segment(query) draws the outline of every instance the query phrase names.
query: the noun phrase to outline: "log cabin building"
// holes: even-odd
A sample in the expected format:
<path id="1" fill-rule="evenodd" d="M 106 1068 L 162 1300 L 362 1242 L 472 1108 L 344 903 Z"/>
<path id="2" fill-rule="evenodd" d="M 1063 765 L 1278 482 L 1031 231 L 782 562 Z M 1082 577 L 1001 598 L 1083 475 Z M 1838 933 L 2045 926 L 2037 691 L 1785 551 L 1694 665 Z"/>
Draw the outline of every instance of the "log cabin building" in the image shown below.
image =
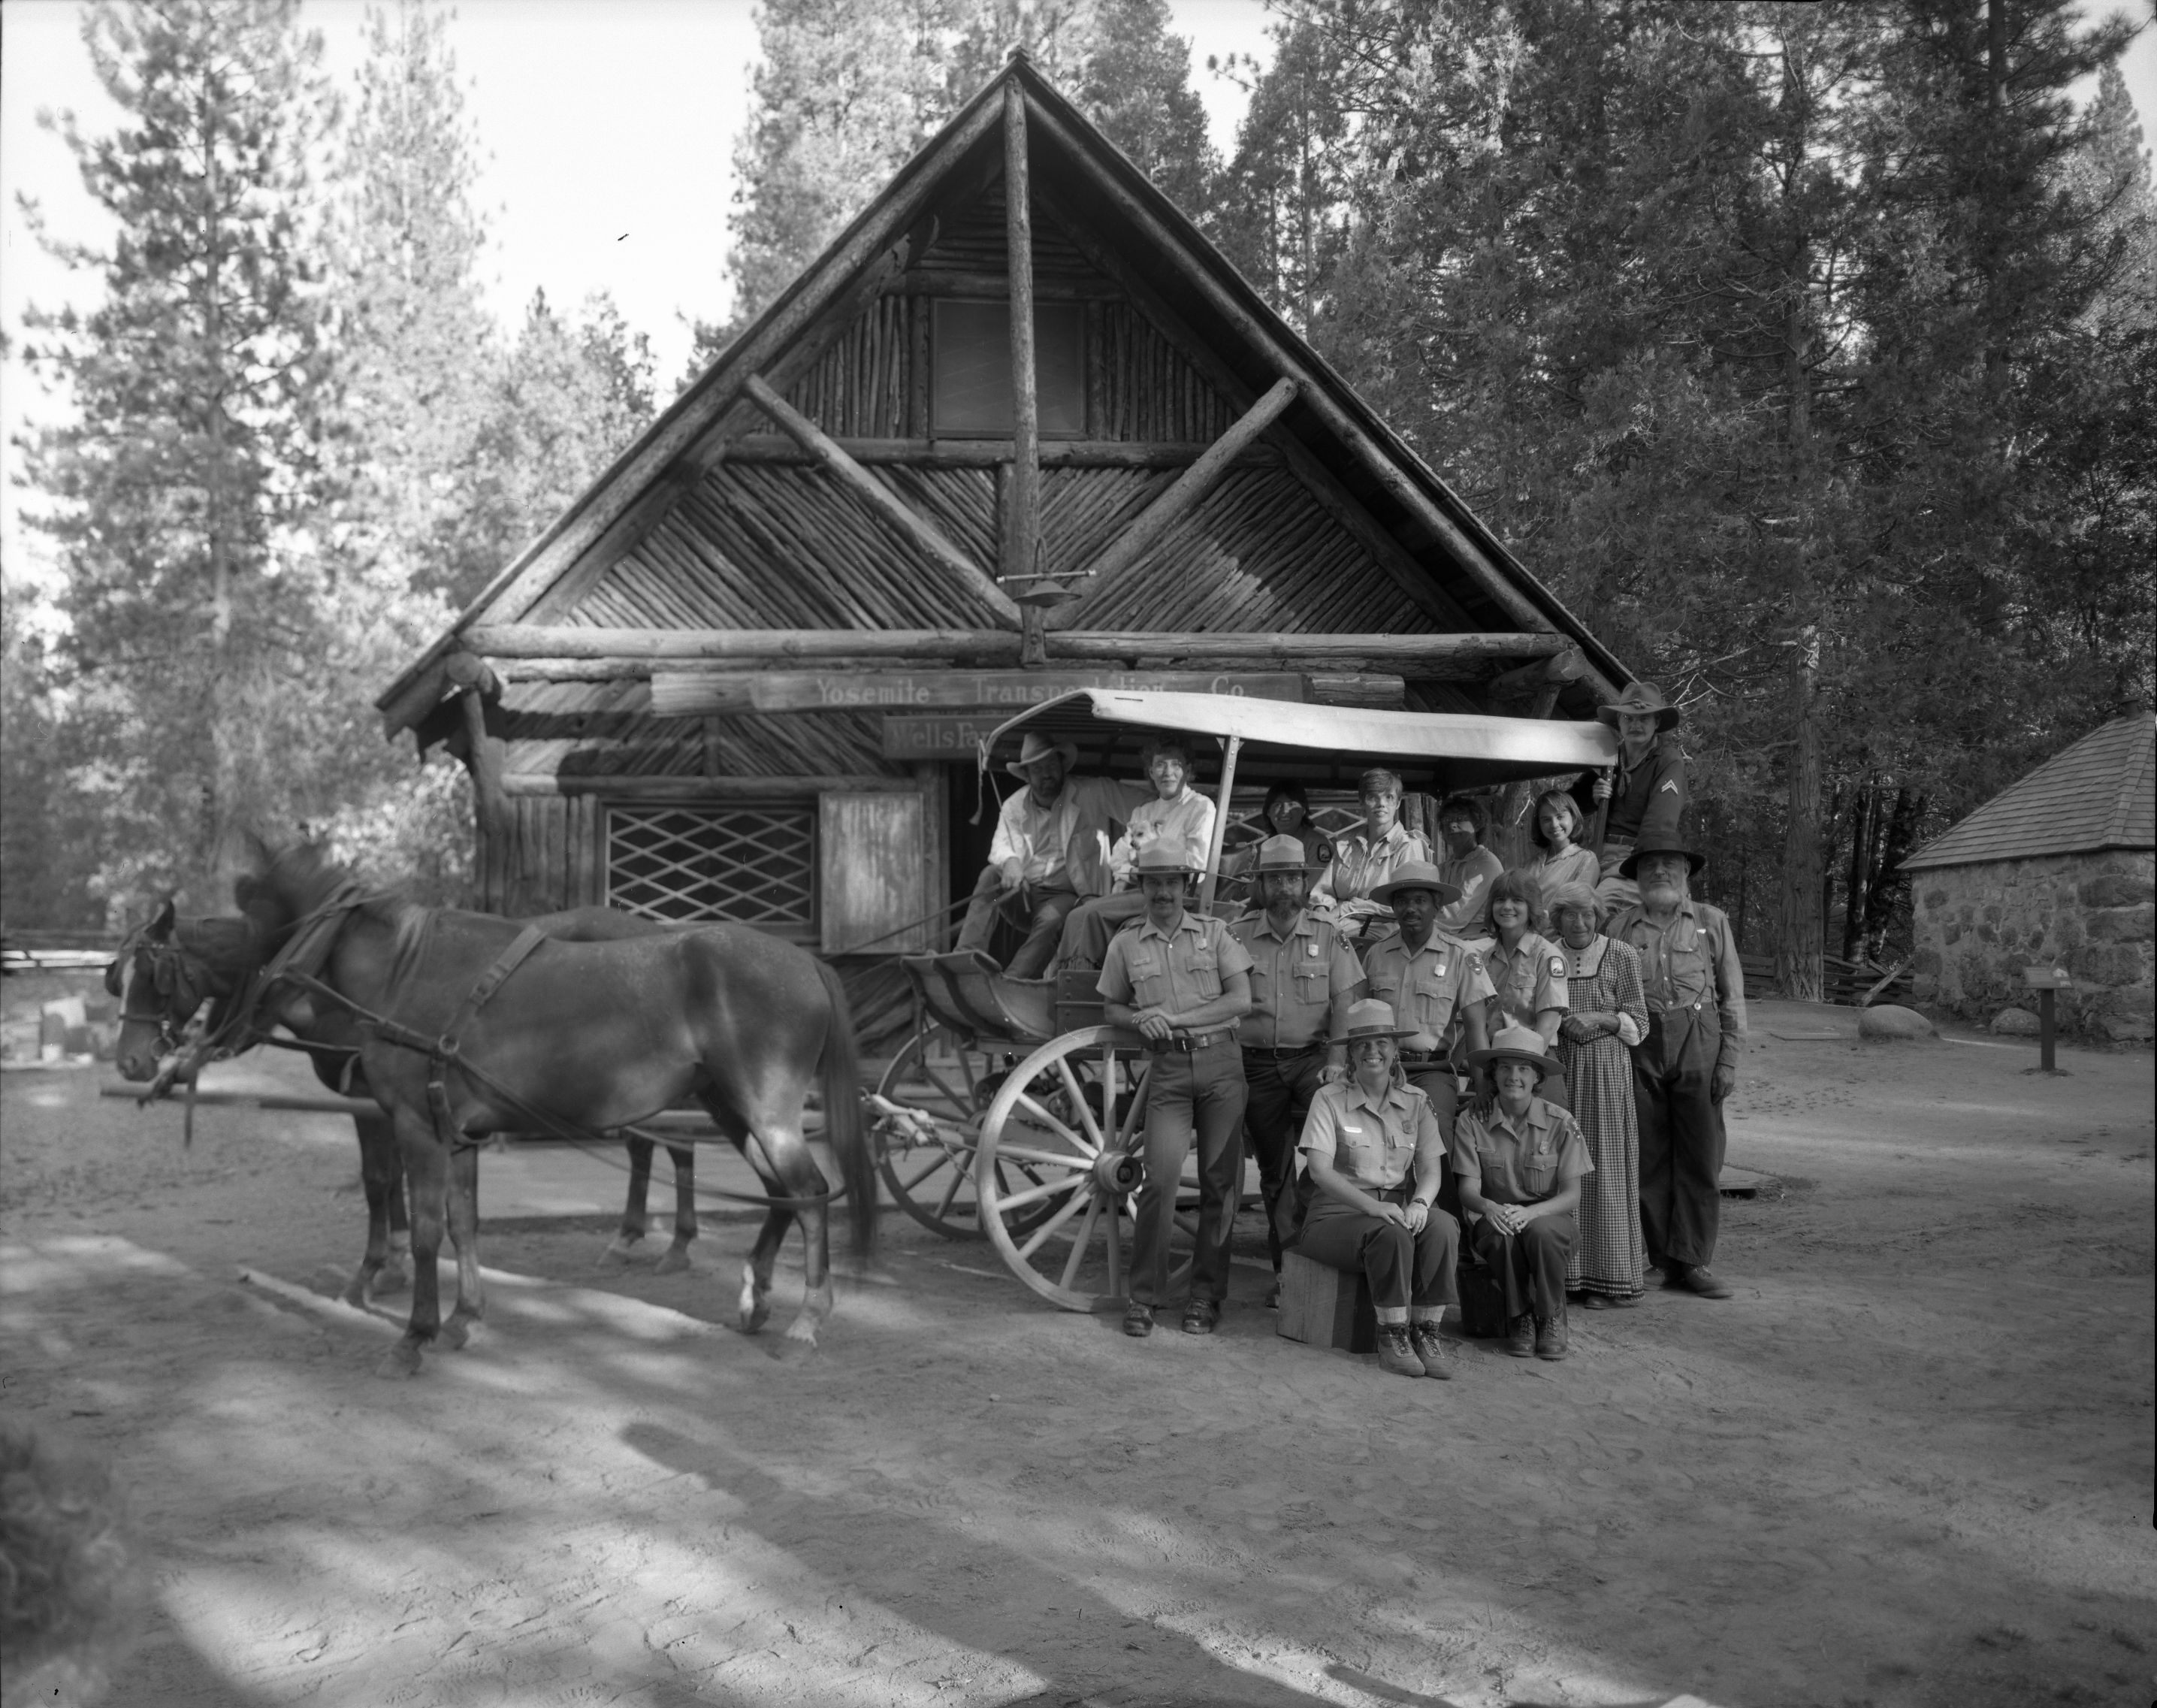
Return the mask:
<path id="1" fill-rule="evenodd" d="M 602 903 L 662 917 L 743 919 L 838 957 L 870 1037 L 904 1018 L 894 955 L 937 947 L 984 860 L 1003 768 L 977 764 L 977 737 L 1019 707 L 1081 684 L 1193 688 L 1329 703 L 1586 719 L 1628 673 L 1114 147 L 1019 54 L 921 150 L 815 262 L 378 700 L 389 732 L 450 744 L 476 781 L 480 905 L 510 914 Z M 1352 810 L 1352 781 L 1315 763 L 1305 781 L 1336 826 Z M 1136 774 L 1136 744 L 1081 764 Z"/>

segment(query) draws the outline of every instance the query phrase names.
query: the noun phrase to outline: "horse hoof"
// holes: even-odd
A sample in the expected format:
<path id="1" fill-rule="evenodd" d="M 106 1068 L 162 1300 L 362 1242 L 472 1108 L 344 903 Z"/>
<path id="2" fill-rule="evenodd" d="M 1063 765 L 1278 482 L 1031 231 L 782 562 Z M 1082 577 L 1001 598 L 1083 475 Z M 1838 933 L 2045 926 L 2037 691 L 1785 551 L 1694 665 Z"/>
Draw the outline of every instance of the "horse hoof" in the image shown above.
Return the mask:
<path id="1" fill-rule="evenodd" d="M 416 1376 L 421 1371 L 422 1360 L 420 1349 L 417 1345 L 401 1343 L 384 1356 L 376 1365 L 374 1373 L 378 1376 L 389 1378 Z"/>
<path id="2" fill-rule="evenodd" d="M 352 1308 L 363 1309 L 368 1303 L 369 1289 L 369 1278 L 363 1269 L 356 1274 L 341 1295 L 342 1302 Z"/>
<path id="3" fill-rule="evenodd" d="M 641 1241 L 618 1236 L 602 1252 L 598 1261 L 599 1266 L 602 1267 L 626 1266 L 632 1262 Z"/>
<path id="4" fill-rule="evenodd" d="M 375 1274 L 368 1290 L 371 1294 L 396 1293 L 408 1291 L 411 1284 L 410 1272 L 404 1266 L 393 1264 L 385 1266 Z"/>
<path id="5" fill-rule="evenodd" d="M 444 1349 L 453 1351 L 463 1349 L 469 1343 L 474 1329 L 477 1326 L 477 1318 L 471 1316 L 453 1315 L 443 1324 L 439 1334 L 439 1343 Z"/>
<path id="6" fill-rule="evenodd" d="M 769 1304 L 760 1302 L 741 1311 L 739 1317 L 739 1329 L 745 1334 L 755 1334 L 769 1322 L 771 1313 Z"/>
<path id="7" fill-rule="evenodd" d="M 689 1252 L 686 1246 L 672 1246 L 660 1256 L 655 1267 L 655 1273 L 662 1275 L 690 1272 L 692 1267 Z"/>

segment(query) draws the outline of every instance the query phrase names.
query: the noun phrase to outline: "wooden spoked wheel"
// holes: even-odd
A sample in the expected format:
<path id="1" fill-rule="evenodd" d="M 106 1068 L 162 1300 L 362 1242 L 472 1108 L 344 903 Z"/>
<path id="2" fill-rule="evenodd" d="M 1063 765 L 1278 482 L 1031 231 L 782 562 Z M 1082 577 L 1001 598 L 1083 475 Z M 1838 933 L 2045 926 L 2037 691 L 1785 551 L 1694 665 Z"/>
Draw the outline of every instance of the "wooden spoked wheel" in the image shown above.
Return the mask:
<path id="1" fill-rule="evenodd" d="M 1065 1034 L 1033 1052 L 1006 1075 L 982 1122 L 976 1162 L 976 1194 L 982 1227 L 1014 1273 L 1033 1291 L 1064 1309 L 1082 1312 L 1120 1308 L 1128 1290 L 1136 1193 L 1143 1179 L 1142 1154 L 1149 1068 L 1154 1059 L 1127 1029 L 1100 1025 Z M 1187 1279 L 1197 1190 L 1195 1158 L 1187 1158 L 1172 1241 L 1171 1290 L 1180 1292 Z"/>
<path id="2" fill-rule="evenodd" d="M 1025 1052 L 1026 1045 L 976 1044 L 932 1024 L 907 1040 L 877 1085 L 878 1096 L 927 1116 L 935 1129 L 933 1137 L 919 1127 L 886 1120 L 877 1122 L 877 1154 L 878 1170 L 894 1202 L 924 1227 L 953 1238 L 975 1237 L 981 1232 L 975 1185 L 975 1158 L 982 1120 L 994 1094 Z"/>

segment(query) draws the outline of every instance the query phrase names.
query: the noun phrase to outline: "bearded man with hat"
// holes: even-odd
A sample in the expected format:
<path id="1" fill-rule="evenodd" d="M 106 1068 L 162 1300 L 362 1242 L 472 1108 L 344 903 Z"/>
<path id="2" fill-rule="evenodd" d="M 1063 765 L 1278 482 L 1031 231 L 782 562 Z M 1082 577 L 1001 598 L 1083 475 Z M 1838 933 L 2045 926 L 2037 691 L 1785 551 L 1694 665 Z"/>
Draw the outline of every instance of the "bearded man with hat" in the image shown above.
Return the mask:
<path id="1" fill-rule="evenodd" d="M 1349 1006 L 1343 1040 L 1352 1061 L 1352 1077 L 1321 1086 L 1313 1100 L 1299 1146 L 1316 1191 L 1295 1248 L 1300 1255 L 1336 1269 L 1365 1275 L 1375 1304 L 1380 1367 L 1391 1374 L 1449 1379 L 1454 1373 L 1450 1351 L 1438 1332 L 1447 1306 L 1455 1302 L 1459 1223 L 1435 1202 L 1449 1176 L 1448 1137 L 1423 1092 L 1398 1081 L 1394 1072 L 1398 1041 L 1413 1030 L 1397 1024 L 1392 1007 L 1373 997 Z"/>
<path id="2" fill-rule="evenodd" d="M 1396 928 L 1366 949 L 1362 959 L 1372 995 L 1387 1001 L 1408 1035 L 1398 1056 L 1408 1081 L 1427 1094 L 1443 1130 L 1451 1133 L 1459 1091 L 1449 1052 L 1456 1028 L 1465 1029 L 1470 1050 L 1480 1050 L 1486 1038 L 1485 1005 L 1497 993 L 1478 952 L 1438 928 L 1439 912 L 1461 894 L 1427 861 L 1412 861 L 1398 866 L 1392 878 L 1372 891 L 1373 897 L 1392 906 Z M 1454 1209 L 1454 1189 L 1449 1179 L 1444 1190 L 1443 1208 Z"/>
<path id="3" fill-rule="evenodd" d="M 1685 756 L 1676 732 L 1682 715 L 1654 685 L 1635 681 L 1615 701 L 1598 708 L 1597 719 L 1616 730 L 1620 749 L 1615 771 L 1599 771 L 1583 777 L 1572 791 L 1585 823 L 1593 823 L 1598 806 L 1608 803 L 1599 847 L 1600 875 L 1598 890 L 1613 912 L 1638 902 L 1639 890 L 1618 869 L 1634 849 L 1650 841 L 1665 847 L 1676 844 L 1689 797 Z"/>
<path id="4" fill-rule="evenodd" d="M 1307 882 L 1327 864 L 1311 862 L 1298 837 L 1281 833 L 1261 843 L 1253 872 L 1264 911 L 1245 915 L 1229 927 L 1251 958 L 1252 1009 L 1239 1030 L 1248 1093 L 1245 1127 L 1258 1158 L 1277 1300 L 1283 1245 L 1294 1238 L 1300 1217 L 1291 1184 L 1296 1142 L 1321 1079 L 1343 1076 L 1348 1059 L 1340 1040 L 1348 1004 L 1367 993 L 1364 973 L 1339 926 L 1307 911 Z"/>
<path id="5" fill-rule="evenodd" d="M 1128 784 L 1103 777 L 1069 776 L 1078 757 L 1075 744 L 1055 741 L 1039 731 L 1027 731 L 1019 758 L 1006 768 L 1027 785 L 1002 802 L 986 865 L 980 875 L 956 943 L 957 950 L 985 954 L 1000 915 L 1010 916 L 1027 934 L 1005 970 L 1012 977 L 1033 978 L 1042 975 L 1056 948 L 1066 917 L 1084 897 L 1107 895 L 1114 886 L 1109 862 L 1111 845 L 1135 807 L 1155 794 L 1151 784 Z"/>
<path id="6" fill-rule="evenodd" d="M 1648 1262 L 1664 1270 L 1665 1284 L 1711 1298 L 1729 1298 L 1731 1289 L 1711 1271 L 1719 1227 L 1719 1178 L 1727 1144 L 1722 1107 L 1734 1086 L 1747 1025 L 1743 970 L 1731 923 L 1722 910 L 1690 897 L 1690 880 L 1706 866 L 1706 857 L 1671 840 L 1636 847 L 1619 870 L 1639 885 L 1640 903 L 1612 918 L 1605 934 L 1637 952 L 1648 1013 L 1647 1035 L 1632 1051 L 1634 1093 L 1640 1130 L 1640 1212 Z"/>
<path id="7" fill-rule="evenodd" d="M 1565 1282 L 1574 1236 L 1581 1179 L 1594 1169 L 1577 1123 L 1568 1110 L 1535 1095 L 1542 1076 L 1555 1069 L 1540 1035 L 1530 1027 L 1510 1026 L 1500 1030 L 1490 1047 L 1472 1053 L 1471 1063 L 1490 1070 L 1495 1092 L 1461 1111 L 1455 1124 L 1453 1161 L 1464 1213 L 1475 1219 L 1471 1237 L 1475 1251 L 1495 1271 L 1506 1292 L 1509 1354 L 1556 1360 L 1568 1355 Z"/>
<path id="8" fill-rule="evenodd" d="M 1236 1024 L 1251 1009 L 1250 956 L 1219 919 L 1185 911 L 1185 897 L 1198 874 L 1180 844 L 1157 840 L 1139 853 L 1136 865 L 1147 906 L 1144 921 L 1109 941 L 1097 985 L 1109 1024 L 1138 1030 L 1154 1057 L 1148 1077 L 1143 1184 L 1139 1194 L 1125 1332 L 1148 1335 L 1167 1286 L 1170 1233 L 1183 1161 L 1197 1141 L 1200 1197 L 1192 1291 L 1181 1317 L 1184 1333 L 1212 1334 L 1228 1291 L 1230 1239 L 1243 1180 L 1242 1123 L 1248 1098 Z"/>

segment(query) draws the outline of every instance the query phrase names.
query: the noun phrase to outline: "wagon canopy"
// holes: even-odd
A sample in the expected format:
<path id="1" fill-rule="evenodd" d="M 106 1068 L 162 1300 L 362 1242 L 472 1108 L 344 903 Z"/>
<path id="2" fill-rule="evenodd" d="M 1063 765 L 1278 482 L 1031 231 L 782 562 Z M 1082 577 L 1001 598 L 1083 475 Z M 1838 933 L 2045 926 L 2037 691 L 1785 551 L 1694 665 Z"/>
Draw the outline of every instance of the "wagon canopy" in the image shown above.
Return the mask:
<path id="1" fill-rule="evenodd" d="M 1380 765 L 1404 772 L 1411 786 L 1442 792 L 1613 766 L 1618 755 L 1614 733 L 1604 724 L 1477 715 L 1421 713 L 1290 703 L 1237 694 L 1087 688 L 1041 703 L 999 725 L 986 740 L 991 752 L 1024 730 L 1035 730 L 1078 744 L 1086 769 L 1135 769 L 1139 750 L 1151 732 L 1214 738 L 1240 749 L 1241 763 L 1254 782 L 1290 778 L 1309 784 L 1351 785 L 1360 771 Z"/>

